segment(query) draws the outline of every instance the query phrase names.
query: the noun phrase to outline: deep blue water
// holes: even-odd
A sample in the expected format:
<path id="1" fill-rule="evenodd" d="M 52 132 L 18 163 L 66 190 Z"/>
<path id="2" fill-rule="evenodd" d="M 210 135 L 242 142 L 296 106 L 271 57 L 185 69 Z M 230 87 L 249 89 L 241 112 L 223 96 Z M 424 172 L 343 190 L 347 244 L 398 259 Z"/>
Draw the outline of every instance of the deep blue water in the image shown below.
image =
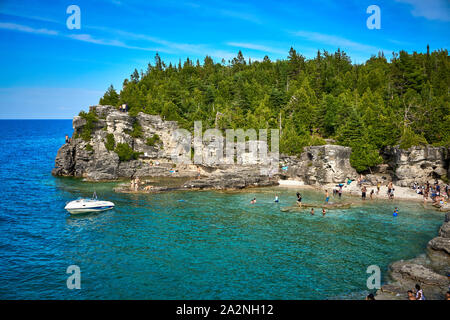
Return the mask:
<path id="1" fill-rule="evenodd" d="M 280 211 L 280 207 L 294 205 L 296 189 L 256 189 L 243 192 L 181 192 L 152 195 L 115 194 L 112 190 L 115 183 L 89 183 L 70 178 L 55 178 L 50 174 L 57 151 L 64 141 L 64 135 L 72 132 L 70 120 L 2 120 L 0 124 L 0 276 L 0 299 L 315 299 L 360 298 L 366 294 L 366 270 L 369 265 L 379 265 L 384 274 L 389 263 L 396 260 L 411 258 L 423 252 L 428 241 L 435 236 L 443 219 L 442 214 L 425 209 L 418 203 L 370 201 L 351 209 L 330 211 L 323 218 L 318 211 L 314 217 L 305 212 L 288 213 Z M 115 202 L 116 209 L 104 213 L 75 217 L 68 215 L 63 208 L 66 202 L 80 196 L 90 196 L 95 188 L 99 197 Z M 66 268 L 73 263 L 81 268 L 81 290 L 68 290 Z M 310 191 L 302 191 L 306 202 L 319 202 L 323 195 Z M 393 206 L 399 206 L 400 214 L 395 219 L 392 215 Z M 276 191 L 281 198 L 280 205 L 272 202 Z M 254 196 L 258 199 L 255 205 L 248 204 Z"/>

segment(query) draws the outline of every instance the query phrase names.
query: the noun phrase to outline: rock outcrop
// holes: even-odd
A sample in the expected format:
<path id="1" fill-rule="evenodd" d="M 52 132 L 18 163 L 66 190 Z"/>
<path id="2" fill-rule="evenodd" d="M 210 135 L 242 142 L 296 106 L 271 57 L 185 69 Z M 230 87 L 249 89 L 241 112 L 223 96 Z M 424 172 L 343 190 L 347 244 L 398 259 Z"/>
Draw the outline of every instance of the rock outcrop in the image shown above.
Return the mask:
<path id="1" fill-rule="evenodd" d="M 96 116 L 96 120 L 89 124 L 86 117 L 76 116 L 73 120 L 74 135 L 71 141 L 60 148 L 55 159 L 55 167 L 52 172 L 55 176 L 67 176 L 82 177 L 89 180 L 112 180 L 120 178 L 145 177 L 195 177 L 200 169 L 203 177 L 186 186 L 188 188 L 209 188 L 213 185 L 217 188 L 238 188 L 256 185 L 272 185 L 277 172 L 255 160 L 255 154 L 246 150 L 230 163 L 203 162 L 200 167 L 187 163 L 175 162 L 173 156 L 190 150 L 180 149 L 180 137 L 174 134 L 179 128 L 176 122 L 163 120 L 158 116 L 141 113 L 134 117 L 111 106 L 92 106 L 89 111 Z M 279 163 L 277 158 L 276 164 L 279 174 L 284 178 L 301 180 L 306 184 L 320 184 L 341 182 L 348 178 L 356 178 L 356 171 L 350 166 L 351 148 L 335 145 L 318 146 L 307 147 L 300 157 L 281 156 Z M 138 156 L 136 160 L 120 161 L 119 156 L 111 147 L 107 148 L 107 141 L 112 135 L 115 147 L 118 143 L 127 144 Z M 216 155 L 223 151 L 224 141 L 204 142 L 202 154 L 203 160 L 208 155 Z M 258 150 L 266 145 L 261 141 L 255 141 Z M 147 142 L 157 135 L 157 142 Z M 138 126 L 140 134 L 134 134 Z M 90 130 L 87 136 L 85 130 Z"/>
<path id="2" fill-rule="evenodd" d="M 448 176 L 449 164 L 449 150 L 443 147 L 421 146 L 416 146 L 405 150 L 395 147 L 388 147 L 383 151 L 382 155 L 393 174 L 393 179 L 394 183 L 400 186 L 409 187 L 415 182 L 424 183 L 427 181 L 431 181 L 444 178 Z"/>
<path id="3" fill-rule="evenodd" d="M 306 147 L 299 158 L 293 157 L 280 157 L 281 174 L 285 178 L 290 178 L 300 180 L 309 185 L 333 183 L 343 182 L 348 178 L 354 179 L 358 176 L 356 171 L 350 164 L 350 160 L 351 148 L 337 145 L 324 145 L 316 146 Z"/>
<path id="4" fill-rule="evenodd" d="M 438 236 L 428 242 L 426 256 L 422 256 L 406 261 L 402 260 L 392 263 L 389 267 L 389 276 L 392 282 L 383 285 L 377 293 L 377 299 L 383 300 L 386 299 L 407 299 L 407 290 L 411 290 L 416 284 L 420 284 L 424 292 L 427 299 L 438 300 L 442 300 L 449 288 L 450 282 L 446 275 L 450 273 L 450 236 L 449 227 L 450 213 L 447 213 L 444 224 L 440 228 Z"/>

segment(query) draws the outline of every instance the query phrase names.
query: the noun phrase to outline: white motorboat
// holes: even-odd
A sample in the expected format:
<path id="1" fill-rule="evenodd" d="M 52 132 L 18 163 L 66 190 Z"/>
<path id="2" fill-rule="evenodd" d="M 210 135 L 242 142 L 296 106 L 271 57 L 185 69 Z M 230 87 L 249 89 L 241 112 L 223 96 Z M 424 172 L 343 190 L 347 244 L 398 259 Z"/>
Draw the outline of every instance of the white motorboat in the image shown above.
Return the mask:
<path id="1" fill-rule="evenodd" d="M 70 202 L 64 207 L 68 212 L 72 214 L 79 214 L 91 212 L 99 212 L 109 210 L 114 208 L 114 203 L 109 201 L 97 200 L 95 193 L 92 199 L 80 198 L 76 200 Z"/>

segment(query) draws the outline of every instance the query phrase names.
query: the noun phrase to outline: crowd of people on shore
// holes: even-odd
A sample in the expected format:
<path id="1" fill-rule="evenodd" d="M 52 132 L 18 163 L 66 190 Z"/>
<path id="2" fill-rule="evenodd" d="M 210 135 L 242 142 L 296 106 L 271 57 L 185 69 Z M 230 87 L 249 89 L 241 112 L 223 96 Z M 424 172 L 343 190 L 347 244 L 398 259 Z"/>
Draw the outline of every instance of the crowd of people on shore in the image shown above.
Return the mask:
<path id="1" fill-rule="evenodd" d="M 422 185 L 416 182 L 415 181 L 411 187 L 418 195 L 422 195 L 425 203 L 429 198 L 435 203 L 444 204 L 444 202 L 448 201 L 450 197 L 450 187 L 448 183 L 443 186 L 440 185 L 437 179 L 432 186 L 428 181 Z"/>
<path id="2" fill-rule="evenodd" d="M 416 284 L 414 289 L 408 290 L 407 293 L 407 299 L 410 300 L 426 300 L 423 290 L 419 284 Z M 446 292 L 444 300 L 449 301 L 450 301 L 450 289 L 449 287 L 449 291 Z M 367 295 L 366 300 L 375 300 L 375 298 L 374 294 L 370 293 L 371 294 Z"/>

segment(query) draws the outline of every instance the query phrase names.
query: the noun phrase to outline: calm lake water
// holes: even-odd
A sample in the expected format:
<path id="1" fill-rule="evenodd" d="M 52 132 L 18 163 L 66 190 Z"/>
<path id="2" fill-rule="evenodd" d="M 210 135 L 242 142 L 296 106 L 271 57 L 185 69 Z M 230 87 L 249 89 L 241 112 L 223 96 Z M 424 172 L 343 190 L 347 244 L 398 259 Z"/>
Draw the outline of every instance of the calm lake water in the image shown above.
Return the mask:
<path id="1" fill-rule="evenodd" d="M 279 208 L 295 204 L 295 189 L 274 188 L 249 190 L 244 192 L 179 192 L 150 195 L 117 194 L 112 191 L 113 183 L 89 183 L 69 178 L 55 178 L 50 174 L 58 148 L 64 143 L 64 134 L 72 132 L 71 120 L 2 120 L 0 124 L 0 272 L 0 299 L 311 299 L 362 298 L 366 293 L 367 266 L 378 265 L 385 276 L 388 264 L 396 260 L 412 258 L 423 252 L 428 241 L 435 236 L 443 220 L 442 214 L 424 208 L 418 203 L 369 201 L 350 209 L 330 211 L 322 218 L 317 206 L 315 217 L 306 212 L 281 212 Z M 91 196 L 94 188 L 100 198 L 114 201 L 116 209 L 104 213 L 74 217 L 64 211 L 65 203 L 80 196 Z M 69 290 L 66 285 L 68 265 L 78 265 L 81 269 L 81 290 Z M 324 195 L 311 191 L 303 191 L 304 201 L 320 203 Z M 393 218 L 392 211 L 395 206 L 399 207 L 400 215 Z M 279 205 L 272 202 L 276 191 L 280 197 Z M 254 196 L 258 199 L 255 205 L 249 203 Z"/>

